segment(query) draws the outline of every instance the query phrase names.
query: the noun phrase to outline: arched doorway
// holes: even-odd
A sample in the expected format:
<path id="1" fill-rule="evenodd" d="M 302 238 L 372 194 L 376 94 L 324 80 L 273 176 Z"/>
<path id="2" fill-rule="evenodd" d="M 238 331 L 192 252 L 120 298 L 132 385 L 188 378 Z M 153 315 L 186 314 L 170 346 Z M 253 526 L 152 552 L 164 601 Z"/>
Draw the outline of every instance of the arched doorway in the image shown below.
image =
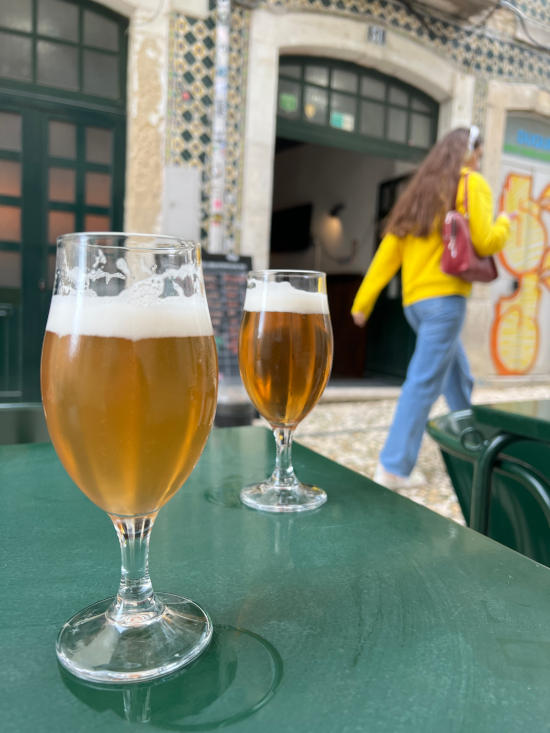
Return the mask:
<path id="1" fill-rule="evenodd" d="M 2 345 L 0 364 L 0 401 L 32 401 L 40 399 L 39 378 L 40 351 L 53 282 L 56 236 L 71 231 L 122 229 L 123 213 L 126 101 L 126 19 L 95 3 L 78 0 L 3 0 L 0 15 L 0 338 Z"/>
<path id="2" fill-rule="evenodd" d="M 327 271 L 330 304 L 335 336 L 335 354 L 333 372 L 335 378 L 361 378 L 365 375 L 402 378 L 414 345 L 414 337 L 402 313 L 400 280 L 398 275 L 382 293 L 367 326 L 366 337 L 353 326 L 349 312 L 354 295 L 379 241 L 380 226 L 411 171 L 424 156 L 436 139 L 439 107 L 436 101 L 413 86 L 369 68 L 333 59 L 285 55 L 280 59 L 277 104 L 276 150 L 274 168 L 270 263 L 274 267 L 297 267 Z"/>

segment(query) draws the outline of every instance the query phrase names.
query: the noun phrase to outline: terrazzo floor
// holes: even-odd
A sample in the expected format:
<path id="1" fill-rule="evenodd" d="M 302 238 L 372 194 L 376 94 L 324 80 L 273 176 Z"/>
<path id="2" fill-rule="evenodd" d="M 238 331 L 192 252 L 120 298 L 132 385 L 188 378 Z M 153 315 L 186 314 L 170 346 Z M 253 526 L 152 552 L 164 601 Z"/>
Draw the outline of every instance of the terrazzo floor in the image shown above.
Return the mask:
<path id="1" fill-rule="evenodd" d="M 385 440 L 399 393 L 398 389 L 339 390 L 344 401 L 338 399 L 338 389 L 332 388 L 296 430 L 295 440 L 331 459 L 369 477 L 373 476 L 379 453 Z M 461 524 L 465 523 L 436 442 L 425 433 L 417 465 L 426 477 L 426 485 L 398 491 L 403 495 Z M 550 399 L 550 381 L 528 385 L 506 385 L 495 387 L 476 387 L 473 396 L 474 403 L 536 399 Z M 446 414 L 449 410 L 442 397 L 433 406 L 430 417 Z M 261 417 L 256 424 L 267 425 Z"/>

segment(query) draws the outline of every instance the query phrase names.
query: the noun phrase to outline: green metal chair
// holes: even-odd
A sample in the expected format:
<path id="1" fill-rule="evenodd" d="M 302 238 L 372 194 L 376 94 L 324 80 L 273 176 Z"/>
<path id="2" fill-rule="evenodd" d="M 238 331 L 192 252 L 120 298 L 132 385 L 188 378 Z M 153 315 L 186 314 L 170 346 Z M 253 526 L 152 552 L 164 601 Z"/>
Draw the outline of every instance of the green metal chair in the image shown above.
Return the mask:
<path id="1" fill-rule="evenodd" d="M 426 430 L 438 444 L 465 519 L 469 526 L 539 562 L 550 566 L 550 446 L 544 442 L 532 440 L 521 440 L 506 434 L 498 435 L 499 430 L 477 423 L 470 409 L 430 420 Z M 474 484 L 478 489 L 472 491 Z"/>
<path id="2" fill-rule="evenodd" d="M 46 442 L 50 440 L 41 403 L 0 403 L 0 444 L 6 445 L 11 444 Z"/>

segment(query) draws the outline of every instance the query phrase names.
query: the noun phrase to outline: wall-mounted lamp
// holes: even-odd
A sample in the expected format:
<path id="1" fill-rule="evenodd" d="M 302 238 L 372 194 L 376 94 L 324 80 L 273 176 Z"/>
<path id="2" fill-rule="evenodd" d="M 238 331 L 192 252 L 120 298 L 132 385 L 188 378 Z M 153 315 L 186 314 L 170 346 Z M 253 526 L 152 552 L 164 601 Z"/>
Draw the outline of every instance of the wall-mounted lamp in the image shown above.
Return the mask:
<path id="1" fill-rule="evenodd" d="M 342 203 L 338 203 L 331 208 L 328 214 L 321 223 L 319 234 L 319 238 L 320 246 L 331 259 L 341 264 L 346 264 L 352 260 L 355 255 L 357 248 L 357 240 L 352 240 L 350 248 L 346 240 L 344 233 L 343 223 L 340 216 L 340 212 L 347 207 Z"/>

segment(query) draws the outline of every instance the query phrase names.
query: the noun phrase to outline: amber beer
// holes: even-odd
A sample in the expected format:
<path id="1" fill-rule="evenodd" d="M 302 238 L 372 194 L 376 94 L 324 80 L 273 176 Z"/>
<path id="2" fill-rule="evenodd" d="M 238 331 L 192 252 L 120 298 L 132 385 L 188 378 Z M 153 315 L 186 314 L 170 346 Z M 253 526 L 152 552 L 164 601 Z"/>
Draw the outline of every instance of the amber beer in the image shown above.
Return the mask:
<path id="1" fill-rule="evenodd" d="M 49 432 L 56 450 L 68 473 L 83 492 L 100 507 L 111 514 L 132 515 L 148 513 L 159 509 L 184 483 L 200 456 L 210 431 L 216 407 L 217 389 L 217 360 L 215 344 L 206 304 L 198 302 L 190 308 L 191 298 L 172 297 L 144 308 L 108 297 L 82 299 L 80 312 L 76 315 L 74 298 L 55 295 L 52 302 L 42 354 L 42 394 Z"/>
<path id="2" fill-rule="evenodd" d="M 318 401 L 329 378 L 332 362 L 333 340 L 326 295 L 318 292 L 306 292 L 293 288 L 287 283 L 272 282 L 268 283 L 257 283 L 257 287 L 247 291 L 239 342 L 239 364 L 244 385 L 254 405 L 273 427 L 294 427 L 308 414 Z"/>

